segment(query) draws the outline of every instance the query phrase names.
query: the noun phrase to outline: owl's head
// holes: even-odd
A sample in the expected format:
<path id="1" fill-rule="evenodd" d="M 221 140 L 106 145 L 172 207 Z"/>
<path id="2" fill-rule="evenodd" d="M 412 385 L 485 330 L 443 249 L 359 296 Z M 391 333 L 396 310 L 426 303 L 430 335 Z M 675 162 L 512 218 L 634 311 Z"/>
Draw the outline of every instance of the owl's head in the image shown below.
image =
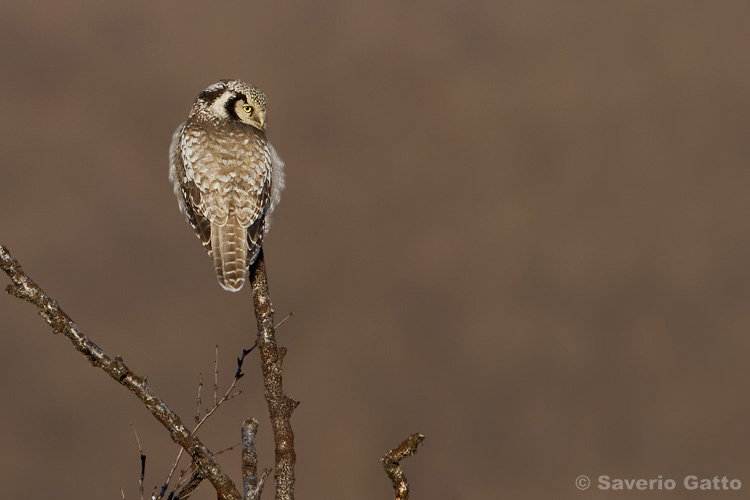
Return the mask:
<path id="1" fill-rule="evenodd" d="M 190 116 L 197 116 L 201 118 L 212 120 L 238 120 L 261 130 L 265 127 L 266 106 L 267 102 L 265 94 L 258 88 L 238 80 L 222 80 L 204 89 L 198 96 L 191 111 Z"/>

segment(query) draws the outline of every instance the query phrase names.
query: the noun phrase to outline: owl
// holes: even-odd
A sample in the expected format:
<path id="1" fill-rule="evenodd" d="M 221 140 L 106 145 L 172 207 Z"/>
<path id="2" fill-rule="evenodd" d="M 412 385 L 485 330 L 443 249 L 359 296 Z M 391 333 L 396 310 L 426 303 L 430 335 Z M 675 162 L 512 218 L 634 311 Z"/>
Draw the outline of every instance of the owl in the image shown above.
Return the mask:
<path id="1" fill-rule="evenodd" d="M 204 89 L 196 98 L 186 121 L 177 127 L 171 142 L 169 175 L 180 209 L 213 260 L 219 283 L 225 290 L 235 292 L 240 290 L 247 278 L 248 268 L 257 258 L 260 251 L 263 237 L 269 230 L 272 213 L 280 198 L 280 193 L 284 186 L 284 164 L 266 137 L 265 126 L 267 103 L 265 94 L 258 88 L 238 80 L 223 80 Z"/>

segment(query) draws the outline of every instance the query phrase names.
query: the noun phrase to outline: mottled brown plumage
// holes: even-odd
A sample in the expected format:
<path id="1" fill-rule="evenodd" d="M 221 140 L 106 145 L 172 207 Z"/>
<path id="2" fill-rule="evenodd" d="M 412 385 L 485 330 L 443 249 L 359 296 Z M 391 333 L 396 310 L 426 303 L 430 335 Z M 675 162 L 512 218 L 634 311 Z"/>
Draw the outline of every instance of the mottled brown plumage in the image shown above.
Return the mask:
<path id="1" fill-rule="evenodd" d="M 263 237 L 270 225 L 270 215 L 278 201 L 284 184 L 283 163 L 267 139 L 264 131 L 266 107 L 266 96 L 257 88 L 236 80 L 224 80 L 207 88 L 198 95 L 187 121 L 179 126 L 174 134 L 170 150 L 170 176 L 180 208 L 213 259 L 219 281 L 223 289 L 237 292 L 245 283 L 248 266 L 254 262 L 260 250 Z"/>

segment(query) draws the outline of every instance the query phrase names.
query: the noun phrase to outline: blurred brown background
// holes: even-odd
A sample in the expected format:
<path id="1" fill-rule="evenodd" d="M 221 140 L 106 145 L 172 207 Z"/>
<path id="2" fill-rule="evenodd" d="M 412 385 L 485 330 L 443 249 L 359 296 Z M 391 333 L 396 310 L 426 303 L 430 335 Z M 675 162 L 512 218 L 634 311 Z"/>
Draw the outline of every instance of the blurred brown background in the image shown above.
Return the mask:
<path id="1" fill-rule="evenodd" d="M 746 483 L 736 499 L 750 491 L 749 230 L 750 8 L 745 1 L 404 2 L 44 1 L 3 3 L 0 30 L 0 89 L 4 97 L 0 131 L 0 240 L 91 337 L 112 355 L 122 355 L 187 422 L 192 418 L 199 372 L 211 379 L 215 343 L 220 346 L 220 386 L 228 386 L 239 351 L 253 342 L 254 326 L 249 293 L 227 294 L 217 284 L 211 263 L 179 212 L 166 174 L 169 139 L 200 90 L 221 78 L 238 77 L 263 87 L 270 97 L 269 136 L 287 164 L 288 184 L 265 247 L 277 319 L 295 314 L 277 333 L 289 350 L 284 370 L 287 393 L 303 402 L 296 412 L 298 498 L 393 498 L 378 457 L 413 431 L 428 435 L 419 455 L 405 463 L 415 499 L 610 498 L 615 494 L 574 488 L 577 475 L 637 478 L 728 475 Z M 134 397 L 87 363 L 63 337 L 55 337 L 29 304 L 0 295 L 0 379 L 3 383 L 1 498 L 105 499 L 137 498 L 138 452 L 129 423 L 136 425 L 148 457 L 147 490 L 163 481 L 178 447 Z M 252 355 L 240 386 L 247 392 L 221 409 L 200 434 L 215 451 L 238 442 L 242 418 L 261 418 L 261 466 L 272 465 L 272 445 L 256 355 Z M 685 492 L 679 485 L 676 492 L 630 493 L 633 498 L 710 498 L 715 494 Z M 239 483 L 239 451 L 219 457 Z M 216 498 L 206 484 L 193 499 Z"/>

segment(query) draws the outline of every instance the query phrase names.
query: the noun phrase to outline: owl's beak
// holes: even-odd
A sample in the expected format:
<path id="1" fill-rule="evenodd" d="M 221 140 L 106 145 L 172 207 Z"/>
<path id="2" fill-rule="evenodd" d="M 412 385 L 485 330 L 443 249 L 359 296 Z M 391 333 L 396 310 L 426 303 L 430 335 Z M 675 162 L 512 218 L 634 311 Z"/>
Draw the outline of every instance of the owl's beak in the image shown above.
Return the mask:
<path id="1" fill-rule="evenodd" d="M 259 119 L 260 125 L 263 130 L 265 123 L 265 118 L 264 116 L 260 116 Z"/>

